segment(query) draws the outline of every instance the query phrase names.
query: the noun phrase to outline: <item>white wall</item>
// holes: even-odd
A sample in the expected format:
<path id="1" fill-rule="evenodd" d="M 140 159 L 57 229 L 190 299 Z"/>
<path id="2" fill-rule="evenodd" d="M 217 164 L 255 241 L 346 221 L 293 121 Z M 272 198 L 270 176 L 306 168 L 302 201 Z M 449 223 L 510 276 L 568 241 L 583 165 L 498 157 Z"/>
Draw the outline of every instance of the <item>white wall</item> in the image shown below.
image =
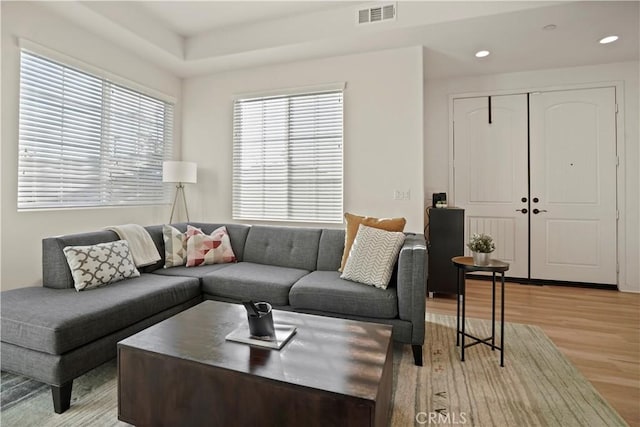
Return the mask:
<path id="1" fill-rule="evenodd" d="M 299 62 L 186 79 L 183 88 L 183 159 L 199 163 L 199 184 L 187 188 L 192 219 L 226 222 L 232 220 L 232 96 L 238 94 L 339 82 L 347 82 L 344 98 L 344 210 L 359 214 L 382 217 L 403 216 L 407 218 L 407 231 L 423 232 L 423 100 L 422 47 L 401 49 Z M 395 189 L 411 192 L 411 199 L 400 201 L 392 200 Z M 325 224 L 302 224 L 310 226 L 332 226 Z"/>
<path id="2" fill-rule="evenodd" d="M 618 101 L 621 110 L 619 115 L 624 121 L 624 134 L 618 136 L 622 177 L 619 183 L 618 205 L 622 208 L 619 226 L 621 230 L 620 237 L 621 245 L 619 257 L 620 271 L 619 289 L 626 291 L 640 292 L 640 225 L 638 188 L 640 184 L 639 113 L 639 62 L 628 62 L 623 63 L 490 75 L 466 78 L 429 80 L 425 82 L 425 196 L 434 192 L 451 191 L 450 172 L 451 162 L 449 150 L 449 96 L 455 94 L 498 91 L 518 91 L 579 84 L 622 81 L 624 89 L 624 102 Z"/>
<path id="3" fill-rule="evenodd" d="M 34 2 L 1 2 L 2 37 L 1 122 L 1 168 L 2 172 L 1 193 L 1 267 L 0 288 L 4 290 L 41 283 L 41 241 L 43 237 L 70 233 L 96 230 L 109 225 L 127 223 L 151 224 L 166 221 L 169 215 L 169 206 L 90 209 L 58 210 L 17 212 L 18 115 L 19 105 L 19 57 L 18 38 L 25 38 L 142 85 L 169 95 L 177 99 L 174 153 L 179 154 L 181 82 L 178 78 L 146 62 L 118 47 L 74 25 Z"/>

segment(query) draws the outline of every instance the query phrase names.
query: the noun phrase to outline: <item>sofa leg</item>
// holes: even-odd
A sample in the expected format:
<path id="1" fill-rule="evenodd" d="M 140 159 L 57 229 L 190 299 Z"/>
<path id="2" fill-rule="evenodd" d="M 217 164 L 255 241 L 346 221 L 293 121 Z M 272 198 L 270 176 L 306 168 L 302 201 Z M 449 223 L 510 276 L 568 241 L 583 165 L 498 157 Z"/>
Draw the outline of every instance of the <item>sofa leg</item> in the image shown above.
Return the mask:
<path id="1" fill-rule="evenodd" d="M 73 381 L 68 381 L 70 382 L 65 383 L 58 387 L 53 385 L 51 386 L 54 408 L 55 413 L 61 414 L 70 408 L 72 385 Z"/>
<path id="2" fill-rule="evenodd" d="M 423 366 L 422 347 L 422 345 L 412 345 L 414 360 L 416 366 Z"/>

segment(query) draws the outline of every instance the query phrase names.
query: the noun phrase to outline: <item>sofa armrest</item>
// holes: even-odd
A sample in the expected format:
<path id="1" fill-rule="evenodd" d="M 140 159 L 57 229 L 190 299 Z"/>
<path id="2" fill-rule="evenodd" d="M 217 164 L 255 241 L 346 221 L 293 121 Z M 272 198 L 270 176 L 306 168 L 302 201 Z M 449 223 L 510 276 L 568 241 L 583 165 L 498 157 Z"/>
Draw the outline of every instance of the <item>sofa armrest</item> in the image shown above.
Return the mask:
<path id="1" fill-rule="evenodd" d="M 422 345 L 424 341 L 425 327 L 426 283 L 427 272 L 426 243 L 424 236 L 416 234 L 408 234 L 399 255 L 398 263 L 397 286 L 398 307 L 400 319 L 411 321 L 413 326 L 412 337 L 412 344 Z"/>
<path id="2" fill-rule="evenodd" d="M 73 277 L 68 265 L 66 257 L 63 250 L 66 246 L 83 246 L 115 241 L 119 240 L 119 236 L 113 231 L 105 230 L 91 232 L 65 235 L 61 236 L 44 238 L 42 241 L 42 264 L 43 286 L 49 288 L 65 289 L 74 287 Z"/>

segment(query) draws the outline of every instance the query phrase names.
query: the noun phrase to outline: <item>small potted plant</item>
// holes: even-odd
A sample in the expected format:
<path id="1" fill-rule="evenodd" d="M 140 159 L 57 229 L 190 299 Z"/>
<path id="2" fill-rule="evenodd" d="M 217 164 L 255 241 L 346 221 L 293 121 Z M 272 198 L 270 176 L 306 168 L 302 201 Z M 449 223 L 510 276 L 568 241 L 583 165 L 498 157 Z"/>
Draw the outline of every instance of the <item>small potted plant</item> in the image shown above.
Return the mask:
<path id="1" fill-rule="evenodd" d="M 495 249 L 495 245 L 492 236 L 482 233 L 474 233 L 471 238 L 467 246 L 472 253 L 474 264 L 478 266 L 485 266 L 490 264 L 491 254 Z"/>

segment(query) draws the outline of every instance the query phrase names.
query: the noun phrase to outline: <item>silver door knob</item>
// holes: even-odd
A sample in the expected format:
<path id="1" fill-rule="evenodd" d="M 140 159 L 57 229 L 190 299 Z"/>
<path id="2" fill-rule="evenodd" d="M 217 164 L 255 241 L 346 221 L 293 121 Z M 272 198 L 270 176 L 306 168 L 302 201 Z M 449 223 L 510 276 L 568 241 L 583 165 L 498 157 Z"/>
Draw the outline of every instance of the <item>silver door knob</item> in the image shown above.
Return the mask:
<path id="1" fill-rule="evenodd" d="M 543 209 L 541 210 L 540 210 L 536 208 L 535 208 L 532 210 L 533 214 L 537 214 L 539 213 L 546 212 L 548 211 Z"/>

